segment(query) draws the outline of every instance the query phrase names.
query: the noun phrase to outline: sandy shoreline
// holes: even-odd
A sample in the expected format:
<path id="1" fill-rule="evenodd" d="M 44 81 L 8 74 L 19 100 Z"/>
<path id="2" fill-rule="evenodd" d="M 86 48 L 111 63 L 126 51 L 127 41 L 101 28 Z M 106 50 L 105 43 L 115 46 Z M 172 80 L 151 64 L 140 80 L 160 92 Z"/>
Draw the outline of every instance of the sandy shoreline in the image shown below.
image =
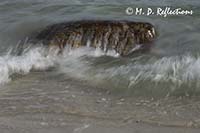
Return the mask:
<path id="1" fill-rule="evenodd" d="M 188 106 L 180 105 L 184 100 L 180 100 L 176 100 L 176 105 L 171 103 L 174 100 L 156 100 L 136 98 L 129 98 L 117 96 L 88 86 L 85 82 L 73 80 L 68 77 L 59 76 L 55 78 L 55 75 L 50 72 L 33 72 L 28 75 L 16 78 L 1 89 L 0 102 L 0 129 L 2 133 L 36 133 L 34 132 L 43 133 L 47 132 L 76 133 L 98 133 L 103 132 L 114 133 L 123 132 L 127 133 L 138 132 L 158 132 L 167 133 L 172 132 L 176 133 L 189 132 L 200 132 L 199 126 L 198 112 L 190 107 L 190 102 L 198 106 L 200 105 L 197 99 L 196 102 L 190 100 L 186 100 Z M 184 114 L 179 117 L 176 112 Z M 169 104 L 172 107 L 168 107 Z"/>

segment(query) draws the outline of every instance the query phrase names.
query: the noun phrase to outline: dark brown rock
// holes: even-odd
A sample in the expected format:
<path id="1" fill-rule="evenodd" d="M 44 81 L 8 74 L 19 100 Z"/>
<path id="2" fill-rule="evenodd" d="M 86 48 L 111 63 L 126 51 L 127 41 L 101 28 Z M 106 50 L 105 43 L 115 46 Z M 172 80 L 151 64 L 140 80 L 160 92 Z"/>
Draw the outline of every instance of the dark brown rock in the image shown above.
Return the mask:
<path id="1" fill-rule="evenodd" d="M 76 21 L 68 22 L 57 24 L 52 25 L 47 27 L 38 34 L 35 38 L 35 40 L 40 41 L 45 45 L 50 46 L 58 46 L 61 50 L 67 45 L 71 46 L 71 48 L 75 48 L 83 46 L 88 46 L 97 48 L 101 48 L 105 53 L 109 50 L 114 50 L 121 55 L 125 56 L 138 51 L 144 51 L 149 49 L 151 42 L 157 37 L 156 32 L 153 25 L 149 23 L 140 22 L 122 21 L 101 21 L 91 20 L 85 21 Z"/>

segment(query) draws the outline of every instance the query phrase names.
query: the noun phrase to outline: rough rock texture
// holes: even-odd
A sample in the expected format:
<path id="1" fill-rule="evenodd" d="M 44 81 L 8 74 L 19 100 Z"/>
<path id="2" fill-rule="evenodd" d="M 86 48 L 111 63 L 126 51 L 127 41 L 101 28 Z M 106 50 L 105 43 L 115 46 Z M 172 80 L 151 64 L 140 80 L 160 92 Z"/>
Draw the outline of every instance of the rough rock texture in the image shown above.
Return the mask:
<path id="1" fill-rule="evenodd" d="M 62 50 L 66 46 L 70 46 L 70 48 L 75 48 L 83 46 L 88 46 L 96 48 L 99 48 L 105 52 L 109 50 L 114 50 L 122 56 L 128 55 L 135 52 L 148 50 L 152 41 L 156 38 L 156 32 L 153 25 L 149 23 L 138 22 L 122 21 L 110 21 L 84 20 L 82 21 L 74 21 L 56 24 L 47 27 L 38 34 L 34 39 L 39 42 L 41 42 L 45 45 L 52 46 L 58 46 Z"/>

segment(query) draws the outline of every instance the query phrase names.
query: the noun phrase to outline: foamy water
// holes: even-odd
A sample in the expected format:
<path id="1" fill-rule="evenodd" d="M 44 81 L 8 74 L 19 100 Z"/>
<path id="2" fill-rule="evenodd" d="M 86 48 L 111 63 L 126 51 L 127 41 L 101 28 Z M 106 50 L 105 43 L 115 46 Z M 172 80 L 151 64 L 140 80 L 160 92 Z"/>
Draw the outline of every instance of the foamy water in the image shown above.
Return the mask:
<path id="1" fill-rule="evenodd" d="M 127 132 L 145 130 L 151 126 L 152 132 L 160 130 L 179 132 L 198 132 L 200 125 L 199 117 L 200 113 L 199 109 L 200 105 L 199 99 L 200 93 L 200 58 L 199 54 L 200 48 L 200 7 L 200 0 L 135 0 L 112 0 L 108 1 L 104 0 L 0 0 L 0 117 L 0 132 L 29 132 L 33 133 L 38 132 L 101 132 L 104 130 L 108 132 L 122 131 Z M 121 57 L 113 51 L 105 53 L 98 49 L 85 47 L 72 50 L 66 48 L 62 54 L 57 54 L 57 49 L 50 49 L 50 53 L 45 47 L 35 44 L 30 45 L 25 43 L 25 48 L 22 53 L 16 49 L 19 40 L 36 35 L 40 31 L 49 25 L 68 21 L 83 20 L 120 20 L 139 21 L 152 23 L 160 34 L 153 44 L 150 52 L 130 57 Z M 137 8 L 135 7 L 152 8 L 163 7 L 168 6 L 175 8 L 181 8 L 195 11 L 192 16 L 169 16 L 165 18 L 157 16 L 144 16 L 128 15 L 124 12 L 128 7 Z M 175 128 L 180 125 L 183 128 Z M 185 126 L 194 128 L 184 128 Z M 150 121 L 151 125 L 147 125 Z"/>
<path id="2" fill-rule="evenodd" d="M 106 53 L 98 49 L 88 47 L 84 47 L 72 50 L 66 47 L 65 51 L 61 54 L 57 54 L 56 49 L 48 49 L 41 47 L 34 47 L 27 50 L 20 56 L 12 55 L 10 51 L 5 55 L 0 57 L 0 84 L 1 86 L 8 82 L 12 82 L 11 78 L 13 74 L 18 74 L 23 75 L 27 74 L 32 70 L 36 71 L 39 70 L 45 70 L 51 67 L 56 67 L 55 71 L 66 74 L 66 76 L 82 80 L 86 80 L 90 84 L 103 87 L 118 89 L 133 90 L 139 86 L 143 85 L 147 87 L 150 83 L 152 89 L 159 88 L 163 87 L 162 84 L 170 91 L 167 92 L 173 92 L 183 87 L 183 86 L 189 89 L 192 87 L 198 89 L 200 86 L 199 82 L 200 80 L 200 60 L 199 56 L 194 56 L 189 54 L 178 56 L 160 57 L 145 55 L 141 55 L 134 57 L 120 57 L 118 54 L 111 50 Z"/>
<path id="3" fill-rule="evenodd" d="M 99 60 L 101 53 L 97 58 L 94 51 L 86 51 L 83 49 L 81 50 L 76 50 L 72 52 L 67 56 L 60 60 L 60 70 L 65 73 L 71 76 L 82 79 L 89 80 L 90 83 L 94 82 L 101 85 L 106 84 L 110 85 L 106 87 L 120 87 L 124 88 L 133 89 L 139 84 L 144 84 L 150 82 L 152 89 L 162 87 L 158 84 L 165 84 L 166 88 L 172 89 L 173 91 L 187 85 L 188 90 L 191 87 L 200 88 L 199 80 L 200 82 L 200 58 L 188 54 L 186 55 L 179 56 L 163 57 L 158 59 L 154 57 L 148 58 L 144 56 L 135 57 L 134 59 L 130 58 L 126 59 L 120 57 L 116 58 L 115 53 L 112 59 L 107 60 L 105 56 L 101 58 L 105 58 L 103 62 L 100 61 L 99 64 L 95 64 L 95 60 Z M 120 64 L 123 59 L 128 60 L 128 63 L 124 63 Z M 91 57 L 95 57 L 95 59 L 88 60 L 87 56 Z M 145 62 L 142 63 L 142 60 L 145 60 Z"/>
<path id="4" fill-rule="evenodd" d="M 45 69 L 54 65 L 53 58 L 52 58 L 48 56 L 44 56 L 45 51 L 44 50 L 43 48 L 35 48 L 33 49 L 32 49 L 20 56 L 14 56 L 9 54 L 0 57 L 0 85 L 1 85 L 10 81 L 10 76 L 14 74 L 28 74 L 31 70 L 35 69 L 36 70 L 41 70 Z"/>
<path id="5" fill-rule="evenodd" d="M 200 59 L 198 55 L 200 49 L 199 45 L 200 41 L 199 34 L 199 10 L 198 5 L 199 1 L 195 0 L 188 2 L 184 0 L 184 2 L 167 0 L 163 1 L 156 0 L 155 2 L 150 2 L 146 0 L 134 1 L 127 0 L 122 2 L 117 0 L 112 0 L 106 3 L 102 0 L 88 1 L 90 0 L 77 0 L 72 2 L 71 0 L 64 1 L 64 0 L 55 1 L 45 0 L 40 0 L 29 2 L 22 0 L 7 1 L 5 0 L 0 3 L 0 31 L 0 53 L 0 84 L 1 86 L 8 82 L 12 84 L 12 74 L 18 74 L 23 75 L 28 74 L 33 70 L 45 70 L 51 67 L 54 67 L 53 71 L 61 73 L 76 79 L 86 80 L 89 84 L 93 84 L 98 87 L 116 90 L 137 90 L 138 92 L 142 91 L 148 93 L 148 91 L 156 92 L 168 90 L 165 94 L 178 90 L 182 92 L 186 90 L 190 90 L 195 93 L 199 87 L 200 73 L 199 69 Z M 153 52 L 128 58 L 123 58 L 113 51 L 110 51 L 106 54 L 99 49 L 85 48 L 76 49 L 71 51 L 67 49 L 62 55 L 47 54 L 45 48 L 31 48 L 19 56 L 14 55 L 5 52 L 9 47 L 14 48 L 19 40 L 23 39 L 27 36 L 30 36 L 45 28 L 45 26 L 65 21 L 78 20 L 82 20 L 83 19 L 100 19 L 119 20 L 142 21 L 152 23 L 158 31 L 159 35 L 157 39 L 152 46 L 152 51 L 160 51 L 155 54 Z M 137 7 L 140 5 L 145 8 L 149 7 L 154 8 L 166 5 L 173 5 L 176 7 L 180 7 L 194 10 L 194 15 L 190 16 L 172 17 L 163 18 L 158 16 L 130 16 L 125 14 L 125 9 L 129 6 L 133 8 Z"/>
<path id="6" fill-rule="evenodd" d="M 129 89 L 143 82 L 150 82 L 156 85 L 160 83 L 169 83 L 168 86 L 172 86 L 179 87 L 184 84 L 187 84 L 191 86 L 200 87 L 199 80 L 200 82 L 200 59 L 197 55 L 196 57 L 188 54 L 182 56 L 160 57 L 159 58 L 153 57 L 147 57 L 143 55 L 133 58 L 121 57 L 113 51 L 108 51 L 108 53 L 104 53 L 102 50 L 86 47 L 71 50 L 70 51 L 68 47 L 61 55 L 54 54 L 57 52 L 50 51 L 50 53 L 47 53 L 47 49 L 40 47 L 36 48 L 31 48 L 26 52 L 19 56 L 14 56 L 8 53 L 4 56 L 0 56 L 0 84 L 2 85 L 10 81 L 13 74 L 28 74 L 32 70 L 43 70 L 47 69 L 51 67 L 58 67 L 57 71 L 63 73 L 74 78 L 83 79 L 100 86 L 104 84 L 110 83 L 110 87 L 116 86 L 120 87 L 122 86 Z M 123 60 L 127 60 L 124 64 Z"/>

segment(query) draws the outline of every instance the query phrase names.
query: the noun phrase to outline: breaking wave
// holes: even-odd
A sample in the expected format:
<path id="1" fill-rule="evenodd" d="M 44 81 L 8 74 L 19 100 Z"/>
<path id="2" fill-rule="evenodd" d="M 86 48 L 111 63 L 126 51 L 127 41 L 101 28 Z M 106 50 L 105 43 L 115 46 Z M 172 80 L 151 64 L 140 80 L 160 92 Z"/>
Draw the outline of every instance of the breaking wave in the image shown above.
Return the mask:
<path id="1" fill-rule="evenodd" d="M 44 54 L 45 50 L 42 48 L 34 48 L 25 53 L 20 56 L 15 56 L 9 53 L 5 55 L 0 57 L 0 85 L 1 85 L 10 81 L 10 76 L 17 73 L 18 74 L 26 74 L 30 72 L 30 71 L 34 69 L 38 70 L 42 70 L 54 65 L 53 59 L 48 56 L 44 56 Z"/>
<path id="2" fill-rule="evenodd" d="M 134 93 L 151 93 L 158 91 L 157 95 L 161 95 L 160 93 L 167 95 L 179 93 L 183 93 L 187 95 L 190 93 L 195 93 L 199 92 L 200 70 L 200 57 L 187 54 L 188 55 L 165 57 L 159 58 L 146 55 L 130 58 L 109 58 L 100 54 L 94 58 L 94 55 L 89 52 L 83 53 L 86 51 L 74 50 L 67 58 L 63 58 L 60 62 L 61 72 L 67 73 L 67 74 L 77 78 L 84 79 L 88 81 L 92 84 L 98 85 L 98 87 L 105 87 L 110 89 L 124 90 L 134 91 Z M 84 57 L 80 53 L 88 55 Z M 92 58 L 88 58 L 89 55 Z"/>
<path id="3" fill-rule="evenodd" d="M 88 81 L 90 83 L 99 87 L 107 88 L 113 90 L 129 90 L 126 92 L 132 91 L 137 94 L 138 93 L 156 93 L 160 95 L 159 93 L 163 93 L 164 95 L 168 95 L 181 92 L 182 93 L 195 93 L 199 92 L 200 82 L 200 57 L 187 54 L 182 56 L 160 57 L 155 57 L 147 55 L 138 56 L 131 58 L 127 58 L 119 57 L 119 55 L 113 51 L 110 51 L 106 54 L 100 50 L 86 47 L 74 50 L 70 50 L 66 48 L 62 55 L 55 55 L 55 52 L 51 52 L 47 54 L 47 49 L 40 47 L 32 48 L 25 52 L 20 56 L 16 56 L 9 53 L 5 55 L 0 57 L 0 85 L 4 84 L 10 81 L 13 74 L 28 74 L 32 70 L 44 70 L 50 67 L 57 67 L 56 71 L 58 71 L 63 74 L 64 73 L 68 76 L 79 79 Z"/>

